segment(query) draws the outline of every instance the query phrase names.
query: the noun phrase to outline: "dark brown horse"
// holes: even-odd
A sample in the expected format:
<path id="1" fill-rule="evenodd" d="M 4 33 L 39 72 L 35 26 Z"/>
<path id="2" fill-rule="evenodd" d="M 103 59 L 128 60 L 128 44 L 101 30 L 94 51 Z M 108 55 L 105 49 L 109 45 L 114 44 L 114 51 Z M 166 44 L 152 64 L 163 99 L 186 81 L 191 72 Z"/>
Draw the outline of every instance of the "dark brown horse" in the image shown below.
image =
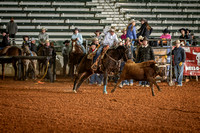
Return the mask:
<path id="1" fill-rule="evenodd" d="M 19 47 L 13 46 L 9 47 L 8 47 L 4 49 L 3 50 L 0 55 L 1 56 L 18 56 L 22 55 L 23 52 L 22 51 Z M 1 62 L 2 66 L 2 79 L 6 78 L 5 77 L 5 71 L 4 73 L 5 69 L 5 64 L 8 63 L 12 63 L 13 67 L 15 71 L 15 76 L 14 78 L 16 81 L 17 77 L 17 63 L 16 65 L 17 61 L 18 60 L 12 59 L 10 60 L 5 60 Z"/>
<path id="2" fill-rule="evenodd" d="M 73 79 L 74 73 L 74 69 L 76 65 L 76 69 L 78 65 L 81 61 L 85 54 L 84 54 L 82 49 L 81 46 L 80 47 L 77 43 L 77 40 L 72 40 L 72 49 L 69 55 L 69 66 L 70 68 L 69 73 L 70 77 L 72 77 Z"/>
<path id="3" fill-rule="evenodd" d="M 80 86 L 83 82 L 85 80 L 93 74 L 95 73 L 99 73 L 104 74 L 104 89 L 103 93 L 106 94 L 107 94 L 106 88 L 107 82 L 108 74 L 113 73 L 116 75 L 118 74 L 119 70 L 119 60 L 123 58 L 125 62 L 127 59 L 127 55 L 126 57 L 128 50 L 123 46 L 119 46 L 118 48 L 114 49 L 109 49 L 101 61 L 102 62 L 101 67 L 102 68 L 98 67 L 96 71 L 93 71 L 91 68 L 93 62 L 91 59 L 87 59 L 87 55 L 83 57 L 83 58 L 78 66 L 77 70 L 78 74 L 77 73 L 74 83 L 73 90 L 76 94 L 76 92 Z"/>

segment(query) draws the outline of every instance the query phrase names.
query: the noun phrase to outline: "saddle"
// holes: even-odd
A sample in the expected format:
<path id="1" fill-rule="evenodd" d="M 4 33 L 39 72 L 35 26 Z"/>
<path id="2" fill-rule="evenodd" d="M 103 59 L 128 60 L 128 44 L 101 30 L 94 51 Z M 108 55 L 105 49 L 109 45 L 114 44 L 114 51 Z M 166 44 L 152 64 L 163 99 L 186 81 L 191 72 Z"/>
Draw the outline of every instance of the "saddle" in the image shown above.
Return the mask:
<path id="1" fill-rule="evenodd" d="M 6 53 L 11 46 L 7 46 L 1 50 L 0 51 L 0 55 L 2 55 L 6 54 Z"/>

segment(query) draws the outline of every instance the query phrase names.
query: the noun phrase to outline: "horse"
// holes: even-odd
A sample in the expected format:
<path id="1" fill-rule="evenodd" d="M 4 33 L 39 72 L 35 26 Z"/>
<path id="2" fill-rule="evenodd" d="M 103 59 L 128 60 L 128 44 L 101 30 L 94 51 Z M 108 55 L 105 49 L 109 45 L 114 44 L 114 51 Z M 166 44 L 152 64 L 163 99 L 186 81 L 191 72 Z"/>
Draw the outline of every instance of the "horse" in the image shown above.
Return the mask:
<path id="1" fill-rule="evenodd" d="M 41 69 L 42 71 L 45 64 L 46 66 L 46 61 L 45 60 L 41 60 L 39 58 L 37 62 L 38 62 L 39 76 L 41 73 Z M 39 56 L 43 56 L 43 52 L 44 46 L 42 46 L 42 48 L 41 46 L 37 52 L 38 57 Z"/>
<path id="2" fill-rule="evenodd" d="M 84 81 L 88 78 L 93 74 L 95 73 L 104 74 L 104 88 L 103 93 L 106 94 L 107 94 L 107 92 L 106 88 L 107 84 L 108 74 L 114 73 L 116 76 L 119 72 L 119 60 L 123 58 L 125 62 L 126 60 L 127 62 L 127 54 L 128 50 L 123 46 L 119 46 L 115 49 L 109 49 L 107 52 L 100 61 L 101 62 L 101 66 L 99 67 L 98 65 L 97 70 L 93 70 L 91 67 L 93 63 L 93 60 L 87 58 L 87 55 L 83 57 L 83 58 L 78 66 L 77 70 L 78 74 L 77 73 L 74 83 L 73 90 L 76 94 L 78 89 L 80 87 L 83 82 Z M 100 57 L 101 58 L 102 58 L 101 54 Z"/>
<path id="3" fill-rule="evenodd" d="M 0 52 L 1 53 L 0 56 L 19 56 L 23 54 L 23 52 L 19 47 L 15 46 L 10 46 L 12 47 L 7 47 Z M 4 80 L 5 76 L 5 71 L 4 73 L 5 69 L 5 63 L 12 63 L 15 73 L 15 77 L 14 78 L 16 81 L 17 77 L 17 63 L 16 65 L 17 61 L 18 60 L 12 59 L 10 60 L 3 61 L 1 62 L 2 66 L 2 80 Z"/>
<path id="4" fill-rule="evenodd" d="M 29 67 L 33 72 L 33 76 L 32 74 L 33 79 L 36 79 L 36 69 L 37 65 L 36 67 L 37 63 L 37 60 L 24 59 L 22 60 L 25 70 L 25 80 L 27 80 L 28 75 L 29 71 Z M 26 56 L 31 56 L 31 51 L 33 55 L 33 56 L 37 56 L 38 55 L 34 52 L 29 50 L 29 46 L 27 45 L 26 44 L 23 48 L 23 55 Z"/>
<path id="5" fill-rule="evenodd" d="M 73 79 L 74 75 L 74 67 L 75 65 L 77 69 L 77 65 L 81 62 L 82 58 L 86 55 L 83 53 L 82 47 L 77 44 L 77 39 L 73 40 L 72 41 L 72 47 L 71 51 L 69 55 L 69 66 L 70 68 L 69 73 L 70 77 L 72 77 Z"/>

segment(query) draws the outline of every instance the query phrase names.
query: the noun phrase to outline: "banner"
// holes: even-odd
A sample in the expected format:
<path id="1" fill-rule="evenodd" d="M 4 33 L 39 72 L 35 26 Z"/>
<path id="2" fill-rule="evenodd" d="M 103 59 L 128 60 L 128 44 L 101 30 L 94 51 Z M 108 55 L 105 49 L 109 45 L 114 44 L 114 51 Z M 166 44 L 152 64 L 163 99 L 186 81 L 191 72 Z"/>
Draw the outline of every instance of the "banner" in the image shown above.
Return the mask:
<path id="1" fill-rule="evenodd" d="M 188 76 L 200 76 L 200 47 L 183 47 L 184 51 L 185 49 L 186 56 L 186 60 L 184 66 L 184 71 L 183 75 Z"/>

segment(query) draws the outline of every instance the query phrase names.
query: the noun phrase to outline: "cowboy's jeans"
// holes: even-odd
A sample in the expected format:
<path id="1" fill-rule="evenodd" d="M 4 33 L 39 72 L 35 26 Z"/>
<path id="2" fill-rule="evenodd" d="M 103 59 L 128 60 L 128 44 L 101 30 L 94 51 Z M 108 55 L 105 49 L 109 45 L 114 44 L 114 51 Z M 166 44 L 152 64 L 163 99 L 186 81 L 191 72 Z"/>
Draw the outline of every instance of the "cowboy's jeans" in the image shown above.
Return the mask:
<path id="1" fill-rule="evenodd" d="M 102 80 L 102 75 L 94 74 L 90 77 L 90 84 L 95 84 L 93 83 L 101 84 Z"/>
<path id="2" fill-rule="evenodd" d="M 86 49 L 85 48 L 82 44 L 80 45 L 82 49 L 84 54 L 86 53 Z"/>
<path id="3" fill-rule="evenodd" d="M 182 66 L 179 66 L 179 64 L 175 65 L 174 68 L 176 80 L 179 86 L 180 84 L 182 86 L 183 73 L 184 67 L 184 63 L 182 63 Z"/>
<path id="4" fill-rule="evenodd" d="M 93 63 L 94 62 L 96 62 L 97 58 L 98 58 L 102 51 L 104 46 L 102 44 L 98 49 L 95 56 L 94 57 Z"/>

